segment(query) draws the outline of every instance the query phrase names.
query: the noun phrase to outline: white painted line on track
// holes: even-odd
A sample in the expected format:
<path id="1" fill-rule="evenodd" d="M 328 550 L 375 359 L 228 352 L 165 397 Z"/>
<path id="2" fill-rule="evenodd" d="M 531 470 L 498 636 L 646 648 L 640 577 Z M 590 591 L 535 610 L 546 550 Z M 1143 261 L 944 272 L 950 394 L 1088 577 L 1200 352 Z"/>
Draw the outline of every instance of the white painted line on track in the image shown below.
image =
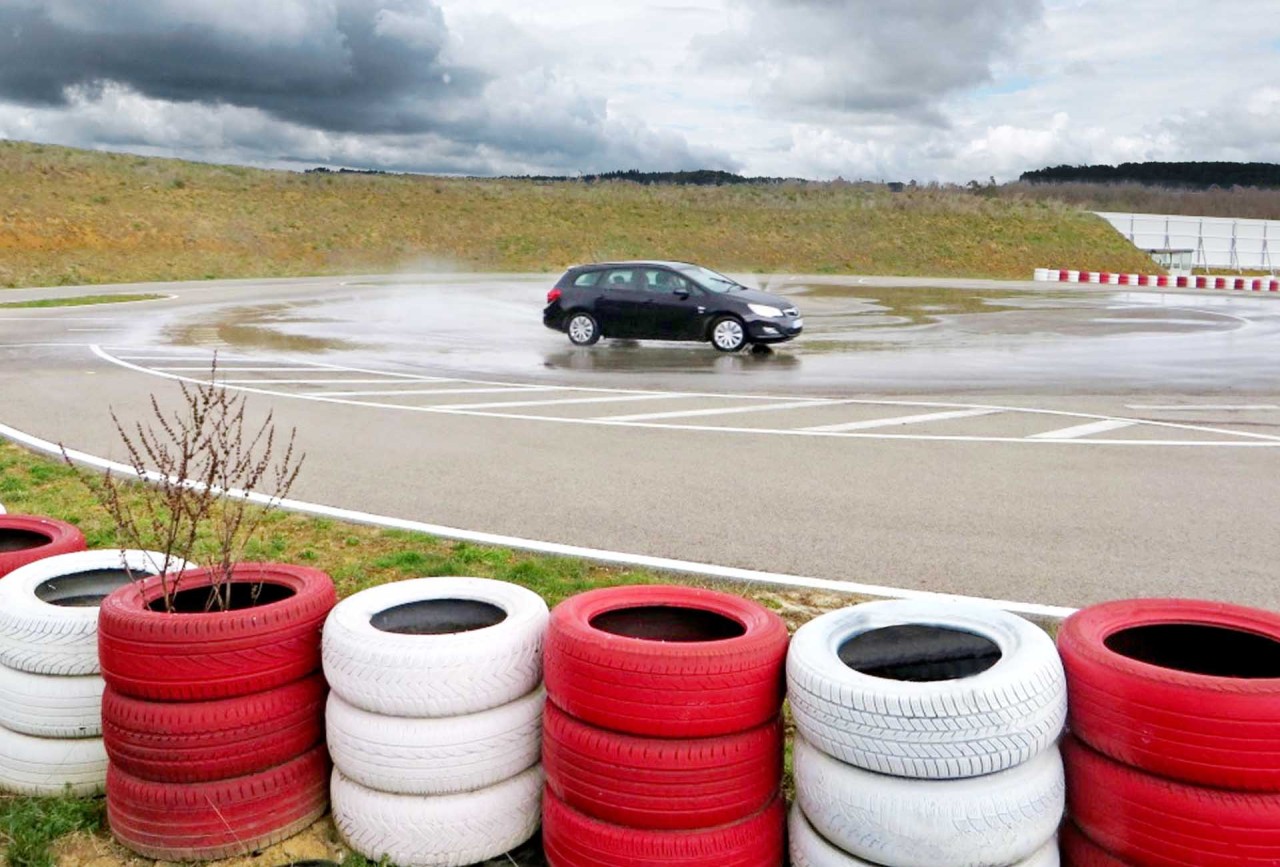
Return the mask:
<path id="1" fill-rule="evenodd" d="M 1154 405 L 1134 404 L 1127 404 L 1126 409 L 1156 411 L 1265 411 L 1280 410 L 1280 405 L 1274 404 L 1243 404 L 1239 405 L 1219 404 Z"/>
<path id="2" fill-rule="evenodd" d="M 247 393 L 370 409 L 456 415 L 561 424 L 631 427 L 711 433 L 917 441 L 984 443 L 1010 443 L 1063 446 L 1079 445 L 1259 448 L 1280 446 L 1280 436 L 1182 423 L 1140 419 L 1123 420 L 1173 431 L 1227 436 L 1226 440 L 1103 439 L 1099 438 L 1053 439 L 1035 439 L 1023 436 L 997 436 L 832 432 L 644 422 L 451 409 L 448 405 L 424 406 L 330 397 L 319 392 L 303 393 L 240 385 L 226 387 Z M 1067 419 L 1114 420 L 1113 416 L 1062 410 L 1005 405 L 961 404 L 937 401 L 811 398 L 810 404 L 817 407 L 837 404 L 902 407 L 983 409 Z M 204 380 L 141 366 L 118 358 L 97 344 L 54 343 L 37 345 L 86 347 L 101 360 L 135 372 L 169 380 L 199 384 Z M 726 399 L 782 400 L 780 395 L 748 395 L 717 393 L 680 392 L 686 396 Z M 616 394 L 633 393 L 622 389 L 572 386 L 574 391 Z M 381 375 L 383 371 L 326 364 L 330 370 Z M 455 382 L 510 386 L 498 381 L 455 378 Z M 386 372 L 387 376 L 413 376 Z"/>
<path id="3" fill-rule="evenodd" d="M 373 390 L 338 392 L 314 392 L 331 397 L 422 395 L 483 394 L 540 392 L 566 390 L 571 387 L 557 386 L 512 385 L 499 387 L 469 388 L 402 389 L 388 390 Z"/>
<path id="4" fill-rule="evenodd" d="M 219 364 L 217 368 L 218 372 L 296 372 L 315 371 L 314 367 L 273 366 L 269 367 L 255 366 L 243 367 Z M 205 365 L 201 367 L 173 366 L 156 366 L 154 370 L 177 372 L 202 372 L 211 370 L 211 365 Z"/>
<path id="5" fill-rule="evenodd" d="M 285 384 L 306 385 L 329 384 L 372 384 L 381 383 L 399 385 L 404 385 L 404 380 L 368 379 L 270 379 L 265 378 L 251 379 L 227 379 L 219 378 L 219 384 Z M 445 383 L 454 381 L 448 379 L 440 378 L 435 380 L 427 379 L 421 380 L 425 383 Z"/>
<path id="6" fill-rule="evenodd" d="M 932 413 L 866 420 L 854 422 L 804 428 L 803 430 L 814 432 L 843 432 L 913 424 L 998 414 L 1001 410 L 983 408 Z"/>
<path id="7" fill-rule="evenodd" d="M 1129 427 L 1139 424 L 1138 420 L 1112 419 L 1074 426 L 1049 432 L 1031 435 L 1033 439 L 1058 439 L 1067 440 L 1090 436 L 1099 433 L 1104 433 Z"/>
<path id="8" fill-rule="evenodd" d="M 1018 614 L 1051 619 L 1062 619 L 1074 613 L 1074 608 L 909 589 L 755 570 L 557 543 L 455 528 L 289 499 L 275 499 L 264 494 L 230 490 L 223 494 L 263 505 L 273 505 L 289 511 L 363 524 L 423 533 L 439 537 L 555 555 L 747 583 L 794 587 L 887 598 L 920 599 L 986 604 Z M 0 423 L 0 436 L 35 450 L 59 457 L 63 455 L 63 446 L 36 437 Z M 132 466 L 68 448 L 65 455 L 76 463 L 131 477 L 138 477 Z M 141 477 L 146 481 L 157 481 L 160 475 L 151 471 Z"/>
<path id="9" fill-rule="evenodd" d="M 463 405 L 444 405 L 453 410 L 470 410 L 535 407 L 637 401 L 680 398 L 680 394 L 654 393 L 652 394 L 642 394 L 542 400 L 530 401 L 499 402 Z"/>
<path id="10" fill-rule="evenodd" d="M 822 399 L 800 400 L 781 403 L 750 406 L 724 407 L 694 410 L 674 411 L 647 414 L 598 417 L 592 421 L 617 423 L 679 418 L 684 417 L 698 417 L 751 412 L 758 412 L 833 405 L 842 402 Z"/>

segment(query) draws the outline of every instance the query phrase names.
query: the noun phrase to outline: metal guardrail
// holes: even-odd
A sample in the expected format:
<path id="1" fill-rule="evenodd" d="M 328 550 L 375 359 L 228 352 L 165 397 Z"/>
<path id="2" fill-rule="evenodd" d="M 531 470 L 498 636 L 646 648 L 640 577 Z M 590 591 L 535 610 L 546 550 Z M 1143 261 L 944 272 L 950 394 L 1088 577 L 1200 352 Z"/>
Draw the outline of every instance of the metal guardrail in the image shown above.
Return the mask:
<path id="1" fill-rule="evenodd" d="M 1177 215 L 1095 212 L 1143 251 L 1181 249 L 1192 251 L 1192 267 L 1276 272 L 1280 251 L 1280 221 Z"/>

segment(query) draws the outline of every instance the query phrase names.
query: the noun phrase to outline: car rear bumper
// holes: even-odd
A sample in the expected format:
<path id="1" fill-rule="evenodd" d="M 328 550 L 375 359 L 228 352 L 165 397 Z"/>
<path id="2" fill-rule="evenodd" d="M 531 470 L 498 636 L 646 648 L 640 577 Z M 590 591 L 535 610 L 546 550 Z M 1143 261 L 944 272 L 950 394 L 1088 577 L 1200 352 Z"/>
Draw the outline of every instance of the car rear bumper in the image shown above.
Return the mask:
<path id="1" fill-rule="evenodd" d="M 548 328 L 562 332 L 565 331 L 564 312 L 558 303 L 553 303 L 544 309 L 543 316 L 543 323 Z"/>

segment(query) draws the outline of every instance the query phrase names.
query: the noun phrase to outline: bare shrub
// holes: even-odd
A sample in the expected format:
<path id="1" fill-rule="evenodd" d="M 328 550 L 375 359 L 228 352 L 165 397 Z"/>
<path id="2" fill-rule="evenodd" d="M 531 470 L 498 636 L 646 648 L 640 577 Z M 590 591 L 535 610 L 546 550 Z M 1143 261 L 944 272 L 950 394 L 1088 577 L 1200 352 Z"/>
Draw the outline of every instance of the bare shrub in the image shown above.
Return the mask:
<path id="1" fill-rule="evenodd" d="M 183 575 L 170 573 L 171 566 L 182 560 L 206 564 L 216 573 L 206 610 L 230 608 L 232 575 L 248 544 L 269 513 L 288 495 L 306 455 L 295 454 L 296 427 L 280 445 L 271 412 L 255 430 L 246 419 L 246 397 L 217 385 L 217 358 L 214 354 L 208 383 L 181 383 L 182 408 L 165 412 L 154 394 L 150 395 L 150 416 L 127 426 L 112 409 L 111 417 L 122 442 L 133 475 L 149 484 L 137 485 L 108 471 L 99 478 L 83 477 L 108 512 L 122 547 L 155 550 L 165 556 L 159 565 L 165 610 L 171 612 Z M 260 492 L 264 486 L 272 491 L 268 496 Z M 64 446 L 64 459 L 71 463 Z"/>

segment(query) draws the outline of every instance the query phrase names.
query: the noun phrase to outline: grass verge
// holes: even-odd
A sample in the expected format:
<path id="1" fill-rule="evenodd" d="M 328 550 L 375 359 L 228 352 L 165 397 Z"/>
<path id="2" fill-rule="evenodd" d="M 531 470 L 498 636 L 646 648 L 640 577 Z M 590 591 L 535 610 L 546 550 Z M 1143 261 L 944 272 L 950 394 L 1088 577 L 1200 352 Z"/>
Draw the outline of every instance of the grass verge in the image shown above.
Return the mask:
<path id="1" fill-rule="evenodd" d="M 6 302 L 0 303 L 0 308 L 45 308 L 85 306 L 155 300 L 162 299 L 169 296 L 154 294 L 127 294 L 123 295 L 94 295 L 15 302 Z"/>
<path id="2" fill-rule="evenodd" d="M 98 832 L 104 825 L 105 806 L 101 799 L 67 797 L 59 798 L 0 797 L 0 849 L 4 854 L 5 863 L 13 867 L 54 867 L 56 862 L 50 848 L 56 839 L 75 831 Z"/>
<path id="3" fill-rule="evenodd" d="M 0 189 L 5 190 L 6 210 L 0 217 L 0 287 L 441 269 L 557 272 L 572 263 L 615 258 L 686 259 L 737 272 L 843 273 L 1029 279 L 1034 268 L 1061 265 L 1088 270 L 1131 272 L 1150 270 L 1151 261 L 1100 218 L 1059 201 L 979 195 L 961 188 L 923 187 L 892 194 L 883 184 L 815 183 L 715 187 L 450 178 L 404 175 L 311 174 L 203 164 L 0 140 Z"/>

